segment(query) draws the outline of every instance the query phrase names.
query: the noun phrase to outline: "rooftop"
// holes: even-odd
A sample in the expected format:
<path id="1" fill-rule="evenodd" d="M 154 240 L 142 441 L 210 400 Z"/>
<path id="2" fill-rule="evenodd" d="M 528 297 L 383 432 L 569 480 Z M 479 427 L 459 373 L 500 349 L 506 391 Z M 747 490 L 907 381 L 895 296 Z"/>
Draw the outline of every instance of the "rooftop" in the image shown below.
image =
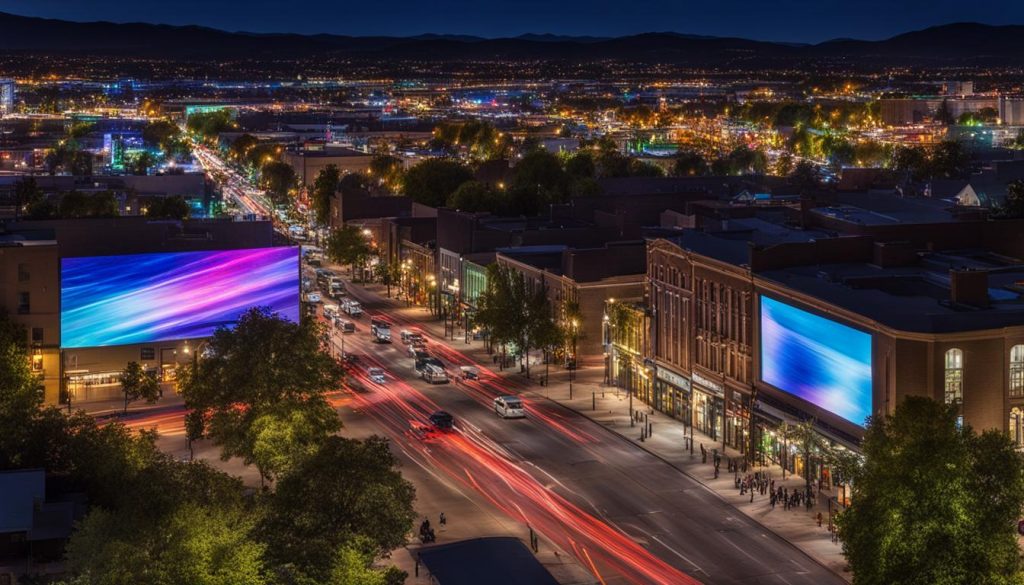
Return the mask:
<path id="1" fill-rule="evenodd" d="M 899 330 L 930 333 L 991 329 L 1024 324 L 1024 265 L 977 249 L 937 254 L 925 254 L 916 265 L 885 268 L 866 263 L 824 264 L 763 271 L 759 276 Z M 950 273 L 952 269 L 985 270 L 988 276 L 988 307 L 982 308 L 952 303 Z"/>

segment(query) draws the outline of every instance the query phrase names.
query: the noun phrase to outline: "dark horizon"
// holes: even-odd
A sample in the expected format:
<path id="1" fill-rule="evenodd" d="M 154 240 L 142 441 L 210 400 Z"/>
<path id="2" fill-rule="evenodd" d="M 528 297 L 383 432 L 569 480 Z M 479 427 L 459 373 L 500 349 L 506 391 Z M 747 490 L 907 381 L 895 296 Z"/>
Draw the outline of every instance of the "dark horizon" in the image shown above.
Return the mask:
<path id="1" fill-rule="evenodd" d="M 214 2 L 182 0 L 173 4 L 141 1 L 127 6 L 115 0 L 72 2 L 65 0 L 37 0 L 28 8 L 19 0 L 0 0 L 0 11 L 25 16 L 82 22 L 147 23 L 180 26 L 197 25 L 230 32 L 372 36 L 467 35 L 488 38 L 507 38 L 528 34 L 570 36 L 617 37 L 656 32 L 739 38 L 772 42 L 813 44 L 837 39 L 882 40 L 899 34 L 952 23 L 973 22 L 997 26 L 1024 23 L 1024 4 L 1005 0 L 981 0 L 971 4 L 940 2 L 937 6 L 917 0 L 898 3 L 870 0 L 860 3 L 855 10 L 839 0 L 784 0 L 784 6 L 751 0 L 738 0 L 729 6 L 697 6 L 664 0 L 647 0 L 627 6 L 607 0 L 571 0 L 552 6 L 537 0 L 502 0 L 483 7 L 460 0 L 445 0 L 427 5 L 411 0 L 393 0 L 386 15 L 373 4 L 346 5 L 323 0 L 308 0 L 303 9 L 281 14 L 276 4 L 265 0 L 221 0 Z M 1000 17 L 978 18 L 982 15 L 996 15 Z"/>

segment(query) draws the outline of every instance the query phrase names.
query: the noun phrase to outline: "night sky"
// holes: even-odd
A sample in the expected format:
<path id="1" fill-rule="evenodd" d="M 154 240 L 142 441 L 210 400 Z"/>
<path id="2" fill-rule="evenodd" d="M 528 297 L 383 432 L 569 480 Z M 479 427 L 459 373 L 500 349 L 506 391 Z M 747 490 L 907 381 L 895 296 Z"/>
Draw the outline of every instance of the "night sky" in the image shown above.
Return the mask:
<path id="1" fill-rule="evenodd" d="M 1024 1 L 1018 0 L 791 0 L 390 0 L 379 1 L 317 0 L 113 0 L 0 0 L 0 10 L 25 15 L 77 20 L 140 21 L 173 24 L 198 24 L 232 31 L 322 33 L 357 35 L 412 35 L 431 32 L 469 34 L 490 37 L 513 36 L 527 32 L 573 35 L 613 36 L 659 31 L 797 42 L 815 42 L 842 37 L 877 39 L 933 25 L 967 21 L 991 24 L 1024 24 Z"/>

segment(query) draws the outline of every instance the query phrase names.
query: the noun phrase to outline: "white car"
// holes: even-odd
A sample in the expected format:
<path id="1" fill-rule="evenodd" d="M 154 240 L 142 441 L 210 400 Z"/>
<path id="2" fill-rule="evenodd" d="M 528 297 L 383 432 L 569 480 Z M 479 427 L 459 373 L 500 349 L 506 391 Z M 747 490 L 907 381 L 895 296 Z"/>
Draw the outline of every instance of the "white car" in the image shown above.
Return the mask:
<path id="1" fill-rule="evenodd" d="M 386 381 L 386 377 L 384 371 L 380 368 L 370 368 L 368 371 L 368 375 L 371 381 L 378 384 L 384 384 Z"/>
<path id="2" fill-rule="evenodd" d="M 314 292 L 306 294 L 306 301 L 309 303 L 318 303 L 322 302 L 322 298 L 320 294 L 321 293 Z"/>

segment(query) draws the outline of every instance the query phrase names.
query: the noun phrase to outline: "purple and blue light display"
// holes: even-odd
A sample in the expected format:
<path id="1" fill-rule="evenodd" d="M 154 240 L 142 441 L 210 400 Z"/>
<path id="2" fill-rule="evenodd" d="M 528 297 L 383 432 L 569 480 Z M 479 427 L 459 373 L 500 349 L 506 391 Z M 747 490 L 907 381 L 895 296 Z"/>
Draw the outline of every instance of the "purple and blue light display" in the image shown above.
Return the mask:
<path id="1" fill-rule="evenodd" d="M 872 339 L 869 334 L 761 295 L 760 299 L 761 377 L 764 382 L 807 401 L 858 425 L 863 425 L 872 410 Z"/>
<path id="2" fill-rule="evenodd" d="M 299 248 L 278 247 L 219 251 L 158 253 L 96 257 L 64 258 L 61 262 L 61 332 L 62 348 L 96 347 L 208 337 L 220 326 L 233 326 L 244 311 L 257 306 L 265 307 L 296 323 L 299 319 Z"/>

